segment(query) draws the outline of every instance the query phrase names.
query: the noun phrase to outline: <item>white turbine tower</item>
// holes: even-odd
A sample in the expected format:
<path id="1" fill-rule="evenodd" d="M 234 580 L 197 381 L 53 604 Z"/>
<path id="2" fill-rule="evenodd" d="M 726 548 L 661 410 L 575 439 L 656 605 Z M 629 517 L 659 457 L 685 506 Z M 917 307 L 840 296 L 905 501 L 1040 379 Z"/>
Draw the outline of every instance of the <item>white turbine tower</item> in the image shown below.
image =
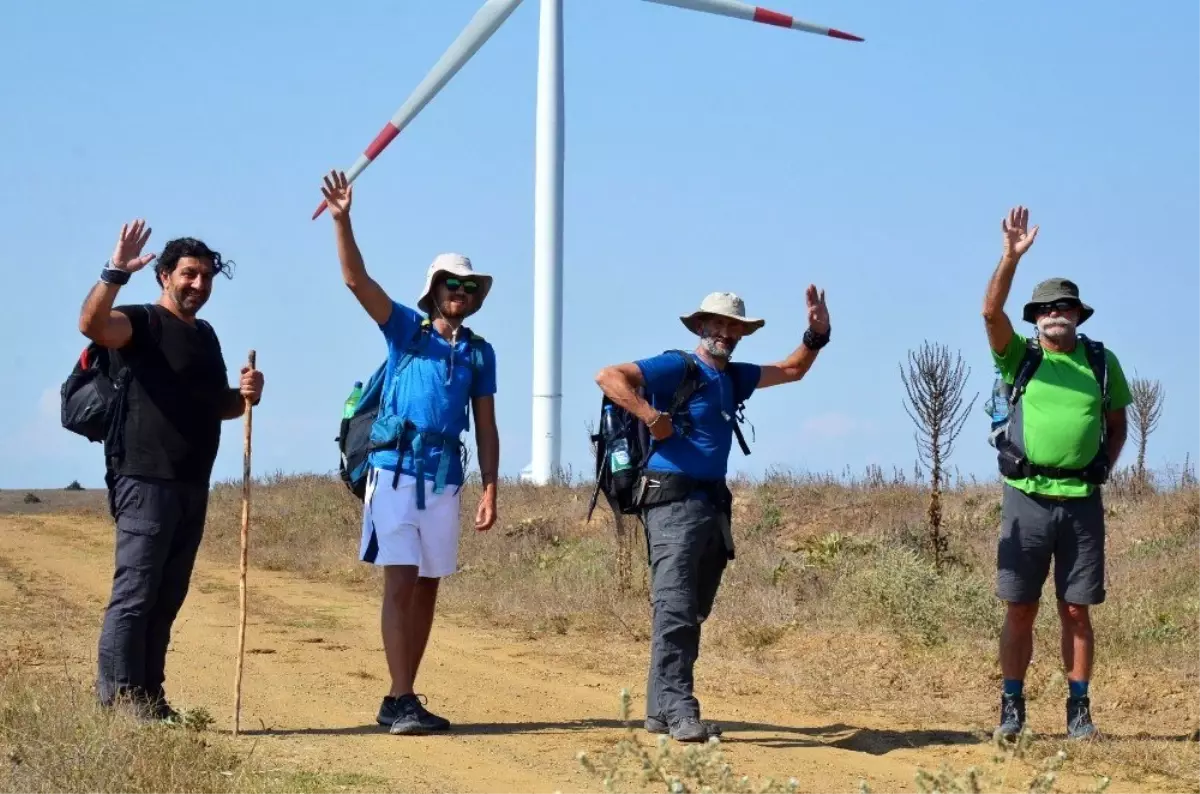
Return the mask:
<path id="1" fill-rule="evenodd" d="M 535 146 L 533 407 L 532 422 L 532 462 L 522 475 L 539 486 L 550 482 L 561 470 L 562 259 L 563 179 L 563 99 L 562 0 L 540 0 Z M 352 183 L 378 155 L 403 130 L 515 10 L 522 0 L 487 0 L 345 175 Z M 853 41 L 864 41 L 859 36 L 797 20 L 787 15 L 735 0 L 645 0 L 653 2 Z M 312 217 L 317 218 L 326 206 L 323 200 Z"/>

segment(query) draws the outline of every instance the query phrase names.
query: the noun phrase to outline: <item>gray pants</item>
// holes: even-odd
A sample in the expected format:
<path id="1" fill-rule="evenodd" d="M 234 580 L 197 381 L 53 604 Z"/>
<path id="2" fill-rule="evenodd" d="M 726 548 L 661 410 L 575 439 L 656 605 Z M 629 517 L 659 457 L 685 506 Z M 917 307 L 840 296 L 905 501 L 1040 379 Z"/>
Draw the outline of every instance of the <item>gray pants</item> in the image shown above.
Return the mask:
<path id="1" fill-rule="evenodd" d="M 184 602 L 205 523 L 208 495 L 207 485 L 117 476 L 110 487 L 110 506 L 116 522 L 115 565 L 111 594 L 99 639 L 97 693 L 101 703 L 111 704 L 114 698 L 123 694 L 136 698 L 164 699 L 165 662 L 172 624 Z"/>
<path id="2" fill-rule="evenodd" d="M 1053 559 L 1056 598 L 1077 605 L 1101 604 L 1105 599 L 1105 522 L 1101 492 L 1096 488 L 1088 498 L 1054 498 L 1027 494 L 1005 483 L 1003 487 L 1001 533 L 997 547 L 997 597 L 1008 602 L 1023 603 L 1038 602 Z"/>
<path id="3" fill-rule="evenodd" d="M 695 493 L 686 499 L 649 508 L 645 515 L 653 610 L 651 656 L 647 688 L 647 716 L 659 718 L 668 723 L 685 716 L 700 717 L 699 703 L 693 694 L 693 670 L 699 651 L 701 624 L 711 611 L 728 557 L 725 539 L 727 523 L 725 518 L 703 494 Z"/>

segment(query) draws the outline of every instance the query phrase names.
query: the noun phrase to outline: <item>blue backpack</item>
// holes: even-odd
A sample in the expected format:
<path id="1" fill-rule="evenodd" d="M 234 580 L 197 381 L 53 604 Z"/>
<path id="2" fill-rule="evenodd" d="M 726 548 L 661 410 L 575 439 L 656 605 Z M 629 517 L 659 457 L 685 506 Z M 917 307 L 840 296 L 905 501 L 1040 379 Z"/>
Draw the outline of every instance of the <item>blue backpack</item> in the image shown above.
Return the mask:
<path id="1" fill-rule="evenodd" d="M 378 449 L 394 447 L 402 442 L 402 438 L 380 438 L 379 429 L 387 432 L 391 428 L 379 428 L 376 422 L 380 400 L 385 384 L 387 364 L 386 358 L 364 384 L 361 395 L 350 417 L 342 417 L 338 435 L 335 439 L 339 449 L 339 475 L 344 484 L 360 501 L 364 500 L 369 469 L 369 453 Z M 432 332 L 432 322 L 426 317 L 411 338 L 396 368 L 395 377 L 399 376 L 416 355 L 427 335 Z M 464 325 L 472 376 L 481 371 L 483 366 L 482 352 L 477 343 L 484 340 Z M 407 429 L 410 436 L 415 429 L 407 419 L 400 417 L 396 421 L 402 433 Z M 462 447 L 458 438 L 440 438 L 445 442 Z M 468 405 L 466 427 L 470 427 L 470 409 Z M 424 489 L 418 489 L 418 496 L 423 497 Z M 443 463 L 450 459 L 444 453 Z"/>

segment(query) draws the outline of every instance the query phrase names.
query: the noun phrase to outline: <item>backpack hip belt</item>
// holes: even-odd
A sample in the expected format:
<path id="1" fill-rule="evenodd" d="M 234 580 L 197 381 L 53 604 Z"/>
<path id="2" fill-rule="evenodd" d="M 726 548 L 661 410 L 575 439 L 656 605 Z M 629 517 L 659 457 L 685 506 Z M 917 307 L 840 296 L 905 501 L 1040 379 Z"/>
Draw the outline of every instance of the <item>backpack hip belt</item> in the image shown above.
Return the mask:
<path id="1" fill-rule="evenodd" d="M 442 448 L 439 463 L 433 477 L 433 493 L 442 494 L 446 488 L 452 456 L 459 454 L 462 444 L 458 437 L 417 428 L 411 421 L 406 419 L 394 441 L 383 443 L 375 443 L 370 446 L 371 451 L 386 449 L 395 449 L 402 460 L 406 451 L 412 451 L 416 483 L 416 502 L 418 510 L 425 510 L 425 483 L 427 479 L 427 472 L 425 468 L 424 452 L 427 444 L 440 444 Z M 392 488 L 398 485 L 401 467 L 399 460 L 393 473 Z"/>
<path id="2" fill-rule="evenodd" d="M 1107 451 L 1102 447 L 1087 466 L 1080 468 L 1071 468 L 1046 466 L 1030 462 L 1026 456 L 1017 454 L 1012 444 L 1004 444 L 999 449 L 1000 469 L 1002 475 L 1014 479 L 1026 479 L 1036 476 L 1042 476 L 1052 479 L 1079 479 L 1094 485 L 1102 485 L 1106 479 L 1107 467 Z"/>
<path id="3" fill-rule="evenodd" d="M 685 499 L 698 490 L 705 493 L 719 509 L 724 510 L 731 506 L 731 494 L 724 479 L 699 479 L 682 473 L 647 470 L 640 478 L 637 488 L 636 506 L 641 510 Z"/>

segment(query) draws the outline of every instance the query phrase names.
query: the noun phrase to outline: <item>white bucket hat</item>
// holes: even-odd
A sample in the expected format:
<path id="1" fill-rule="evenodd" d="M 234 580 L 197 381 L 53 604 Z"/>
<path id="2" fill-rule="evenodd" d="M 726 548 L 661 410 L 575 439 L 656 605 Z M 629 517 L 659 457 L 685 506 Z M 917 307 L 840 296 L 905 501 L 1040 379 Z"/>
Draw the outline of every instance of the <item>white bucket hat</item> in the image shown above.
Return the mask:
<path id="1" fill-rule="evenodd" d="M 439 274 L 446 274 L 465 279 L 473 279 L 479 283 L 475 308 L 469 314 L 479 311 L 492 286 L 493 279 L 491 275 L 474 271 L 470 259 L 463 255 L 455 253 L 442 253 L 437 256 L 429 266 L 423 291 L 416 307 L 427 315 L 432 315 L 433 311 L 431 296 L 434 281 Z"/>
<path id="2" fill-rule="evenodd" d="M 744 301 L 734 293 L 726 292 L 714 292 L 705 297 L 698 310 L 689 315 L 681 316 L 681 320 L 686 327 L 696 335 L 701 335 L 703 319 L 709 316 L 719 316 L 735 320 L 743 324 L 748 328 L 744 335 L 749 335 L 765 325 L 764 319 L 746 317 Z"/>

